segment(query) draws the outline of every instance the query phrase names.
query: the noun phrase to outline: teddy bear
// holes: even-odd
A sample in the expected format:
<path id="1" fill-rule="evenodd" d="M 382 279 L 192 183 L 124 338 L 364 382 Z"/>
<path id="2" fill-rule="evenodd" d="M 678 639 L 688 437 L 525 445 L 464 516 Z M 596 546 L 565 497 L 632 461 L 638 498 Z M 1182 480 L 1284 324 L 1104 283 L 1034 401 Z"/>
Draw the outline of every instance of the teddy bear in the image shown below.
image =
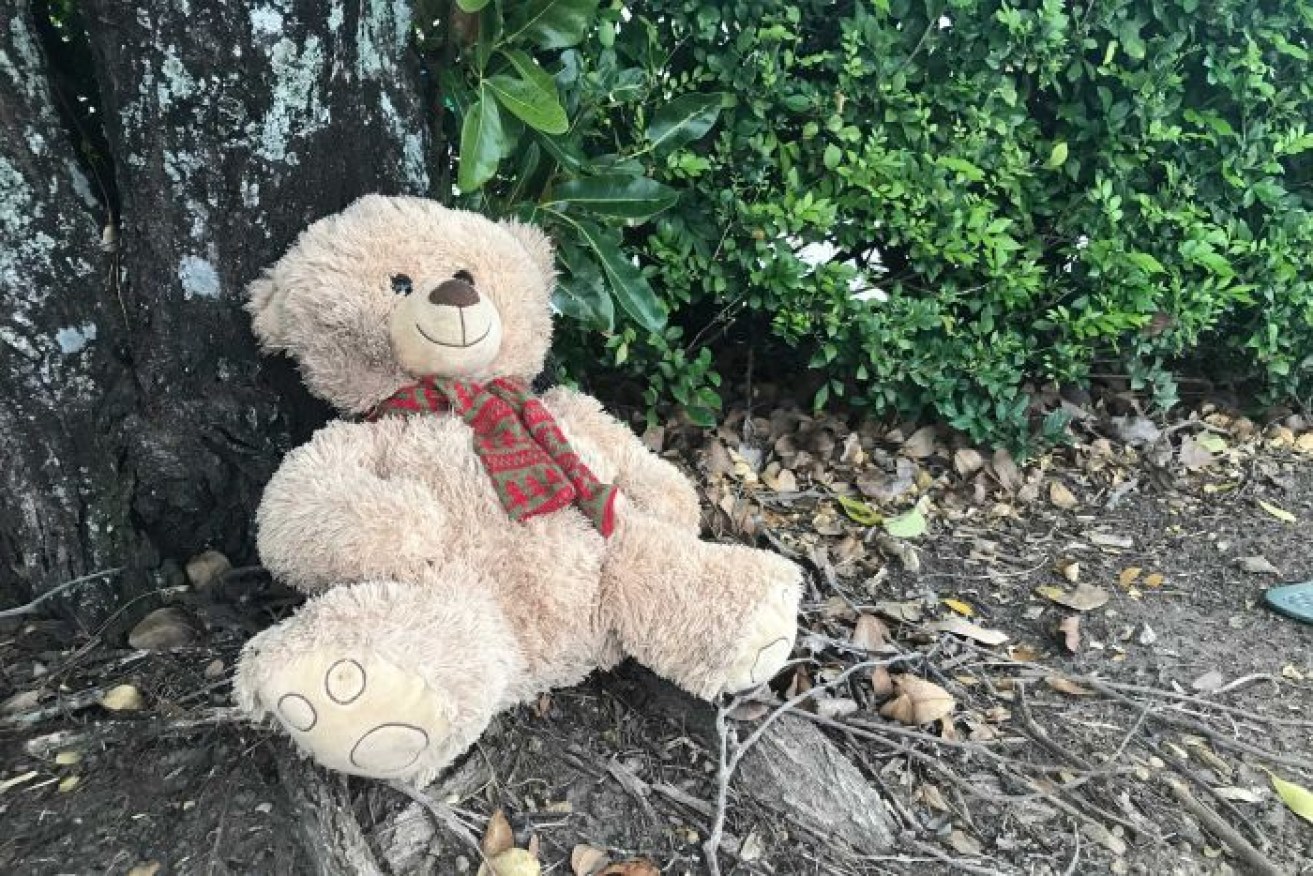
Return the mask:
<path id="1" fill-rule="evenodd" d="M 794 643 L 802 577 L 797 565 L 770 551 L 701 540 L 698 493 L 678 468 L 657 456 L 592 397 L 562 386 L 535 397 L 529 387 L 544 365 L 552 334 L 553 246 L 536 226 L 453 209 L 423 198 L 368 195 L 306 228 L 285 255 L 251 284 L 247 308 L 262 349 L 292 357 L 308 389 L 342 414 L 286 456 L 266 487 L 256 514 L 256 545 L 264 567 L 309 598 L 293 616 L 253 637 L 242 650 L 235 677 L 235 701 L 254 721 L 272 715 L 300 748 L 329 769 L 374 778 L 425 784 L 472 745 L 499 711 L 631 657 L 700 698 L 711 699 L 766 683 L 786 663 Z"/>

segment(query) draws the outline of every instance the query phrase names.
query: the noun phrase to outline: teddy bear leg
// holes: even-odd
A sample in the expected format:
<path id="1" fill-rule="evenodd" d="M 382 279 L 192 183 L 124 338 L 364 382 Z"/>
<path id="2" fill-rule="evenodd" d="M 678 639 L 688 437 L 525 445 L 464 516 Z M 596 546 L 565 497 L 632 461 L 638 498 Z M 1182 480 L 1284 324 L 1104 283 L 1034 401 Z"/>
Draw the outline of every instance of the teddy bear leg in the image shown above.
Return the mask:
<path id="1" fill-rule="evenodd" d="M 625 651 L 660 674 L 704 699 L 748 689 L 769 681 L 787 662 L 795 640 L 802 579 L 799 567 L 774 553 L 741 546 L 703 542 L 672 524 L 631 510 L 622 512 L 609 546 L 604 574 L 604 610 Z"/>
<path id="2" fill-rule="evenodd" d="M 476 740 L 504 702 L 509 684 L 522 669 L 514 636 L 498 607 L 478 589 L 449 580 L 433 583 L 371 582 L 335 588 L 308 602 L 293 618 L 254 637 L 244 648 L 237 668 L 235 691 L 238 704 L 252 719 L 272 714 L 300 748 L 325 767 L 372 778 L 427 782 Z"/>

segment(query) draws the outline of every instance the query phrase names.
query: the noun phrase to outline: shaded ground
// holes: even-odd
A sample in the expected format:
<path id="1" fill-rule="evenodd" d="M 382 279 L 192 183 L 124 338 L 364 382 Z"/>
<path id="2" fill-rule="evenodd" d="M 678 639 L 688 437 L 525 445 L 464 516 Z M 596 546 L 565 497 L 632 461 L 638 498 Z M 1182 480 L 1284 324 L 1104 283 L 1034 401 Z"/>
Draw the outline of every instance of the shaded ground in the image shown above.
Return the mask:
<path id="1" fill-rule="evenodd" d="M 1225 873 L 1245 866 L 1172 788 L 1174 782 L 1287 873 L 1313 873 L 1313 830 L 1275 797 L 1267 771 L 1313 789 L 1313 629 L 1276 616 L 1259 603 L 1265 586 L 1313 578 L 1313 465 L 1282 435 L 1264 442 L 1230 421 L 1127 442 L 1096 440 L 1096 432 L 1015 477 L 1003 458 L 982 466 L 926 434 L 867 430 L 787 415 L 747 428 L 735 421 L 717 435 L 672 431 L 663 444 L 708 483 L 709 527 L 723 538 L 751 539 L 795 555 L 812 573 L 799 666 L 776 681 L 779 698 L 819 685 L 860 660 L 882 660 L 936 683 L 957 701 L 950 720 L 916 728 L 885 720 L 867 671 L 800 704 L 881 793 L 899 841 L 881 854 L 856 852 L 780 818 L 771 802 L 730 795 L 723 870 L 738 873 Z M 215 597 L 183 592 L 173 597 L 205 630 L 192 646 L 164 652 L 133 652 L 120 643 L 83 637 L 76 652 L 60 646 L 77 634 L 54 621 L 0 622 L 0 697 L 14 714 L 0 719 L 0 873 L 121 873 L 156 861 L 159 873 L 314 873 L 317 860 L 306 847 L 306 813 L 287 791 L 293 759 L 278 736 L 228 722 L 226 674 L 245 635 L 288 610 L 288 595 L 252 575 Z M 505 714 L 454 772 L 431 791 L 477 831 L 494 808 L 505 809 L 521 841 L 537 835 L 547 873 L 569 873 L 571 849 L 585 842 L 617 858 L 644 854 L 668 874 L 708 872 L 702 854 L 717 795 L 712 714 L 630 667 Z M 378 784 L 320 777 L 351 811 L 380 866 L 393 872 L 473 872 L 475 856 L 409 800 Z M 930 522 L 925 537 L 895 541 L 865 515 L 893 516 L 917 503 Z M 1036 593 L 1043 586 L 1073 587 L 1070 576 L 1103 592 L 1105 604 L 1079 613 Z M 80 691 L 130 682 L 144 694 L 144 709 L 110 713 Z M 967 614 L 978 627 L 1009 636 L 991 646 L 933 626 Z M 1181 444 L 1212 431 L 1225 437 L 1207 465 Z M 748 733 L 777 703 L 736 709 L 738 733 Z M 1079 643 L 1072 654 L 1058 628 L 1064 618 L 1079 616 Z M 1237 560 L 1259 556 L 1277 571 L 1247 572 Z"/>

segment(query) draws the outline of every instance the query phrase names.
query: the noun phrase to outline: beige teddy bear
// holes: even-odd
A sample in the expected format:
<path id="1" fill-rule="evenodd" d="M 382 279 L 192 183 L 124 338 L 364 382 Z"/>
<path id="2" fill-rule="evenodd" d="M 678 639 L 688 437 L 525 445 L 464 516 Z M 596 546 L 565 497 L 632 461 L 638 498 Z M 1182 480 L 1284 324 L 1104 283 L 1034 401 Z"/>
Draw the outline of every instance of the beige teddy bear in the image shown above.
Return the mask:
<path id="1" fill-rule="evenodd" d="M 372 777 L 427 781 L 475 740 L 498 711 L 631 656 L 701 698 L 746 689 L 768 680 L 786 662 L 794 642 L 801 576 L 797 566 L 770 552 L 700 541 L 697 493 L 676 468 L 657 457 L 593 398 L 562 387 L 535 398 L 526 389 L 542 367 L 551 339 L 552 248 L 546 236 L 532 226 L 491 220 L 421 199 L 369 196 L 308 228 L 287 254 L 252 285 L 249 309 L 263 347 L 295 357 L 308 388 L 345 414 L 288 456 L 267 486 L 257 517 L 259 555 L 272 574 L 312 596 L 295 616 L 250 640 L 235 678 L 238 702 L 254 719 L 272 713 L 300 746 L 329 768 Z"/>

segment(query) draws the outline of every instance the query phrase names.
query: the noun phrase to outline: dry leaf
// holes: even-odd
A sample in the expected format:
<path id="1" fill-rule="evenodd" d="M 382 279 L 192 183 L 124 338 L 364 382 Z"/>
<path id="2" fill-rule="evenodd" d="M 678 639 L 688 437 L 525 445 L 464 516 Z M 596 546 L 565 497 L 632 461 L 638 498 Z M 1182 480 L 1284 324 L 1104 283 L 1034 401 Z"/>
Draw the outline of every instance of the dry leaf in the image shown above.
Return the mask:
<path id="1" fill-rule="evenodd" d="M 661 876 L 659 869 L 650 861 L 646 859 L 633 859 L 610 865 L 596 876 Z"/>
<path id="2" fill-rule="evenodd" d="M 212 550 L 207 550 L 191 558 L 186 564 L 185 571 L 187 577 L 194 589 L 201 590 L 210 587 L 220 582 L 222 578 L 232 567 L 230 562 L 226 556 L 218 551 Z"/>
<path id="3" fill-rule="evenodd" d="M 984 628 L 961 618 L 954 617 L 945 620 L 932 623 L 928 625 L 928 629 L 937 632 L 945 632 L 966 637 L 985 645 L 993 646 L 1005 643 L 1009 640 L 1009 636 L 1003 632 Z"/>
<path id="4" fill-rule="evenodd" d="M 1063 634 L 1064 644 L 1068 651 L 1074 654 L 1078 652 L 1080 644 L 1080 615 L 1069 615 L 1060 622 L 1058 629 Z"/>
<path id="5" fill-rule="evenodd" d="M 503 810 L 498 809 L 490 817 L 480 844 L 480 848 L 486 857 L 493 858 L 512 848 L 514 844 L 513 831 Z"/>
<path id="6" fill-rule="evenodd" d="M 1212 693 L 1217 691 L 1223 686 L 1225 679 L 1222 673 L 1217 670 L 1212 670 L 1192 681 L 1191 686 L 1196 690 L 1205 693 Z"/>
<path id="7" fill-rule="evenodd" d="M 1071 559 L 1063 559 L 1057 563 L 1056 569 L 1063 577 L 1071 583 L 1076 583 L 1079 579 L 1081 567 L 1079 562 Z"/>
<path id="8" fill-rule="evenodd" d="M 140 692 L 135 686 L 128 684 L 123 684 L 110 689 L 103 696 L 100 703 L 104 708 L 113 711 L 131 711 L 140 710 L 144 705 L 144 700 Z"/>
<path id="9" fill-rule="evenodd" d="M 830 697 L 817 700 L 815 704 L 816 708 L 816 714 L 822 718 L 830 720 L 837 720 L 858 711 L 860 706 L 854 699 L 843 697 Z"/>
<path id="10" fill-rule="evenodd" d="M 1268 560 L 1264 556 L 1260 556 L 1240 557 L 1235 560 L 1236 565 L 1244 571 L 1253 574 L 1268 574 L 1280 576 L 1280 571 Z"/>
<path id="11" fill-rule="evenodd" d="M 980 856 L 983 852 L 983 847 L 978 841 L 962 830 L 954 829 L 947 838 L 947 844 L 960 854 L 972 856 Z"/>
<path id="12" fill-rule="evenodd" d="M 918 430 L 904 442 L 901 452 L 907 456 L 916 459 L 928 457 L 934 453 L 935 433 L 935 427 L 927 426 Z"/>
<path id="13" fill-rule="evenodd" d="M 478 876 L 541 876 L 541 865 L 537 858 L 528 850 L 516 848 L 510 848 L 494 856 L 488 856 L 490 861 L 481 865 L 478 871 Z"/>
<path id="14" fill-rule="evenodd" d="M 1094 692 L 1073 682 L 1061 675 L 1050 675 L 1045 677 L 1045 683 L 1052 689 L 1061 693 L 1076 696 L 1093 696 Z"/>
<path id="15" fill-rule="evenodd" d="M 920 621 L 922 616 L 922 604 L 916 601 L 900 602 L 882 601 L 876 603 L 873 609 L 878 613 L 893 620 L 908 623 L 916 623 Z"/>
<path id="16" fill-rule="evenodd" d="M 59 792 L 63 793 L 71 791 L 80 784 L 80 776 L 76 775 L 70 775 L 59 782 L 57 788 Z"/>
<path id="17" fill-rule="evenodd" d="M 1297 518 L 1292 513 L 1272 504 L 1260 499 L 1258 503 L 1267 513 L 1287 523 L 1297 523 Z"/>
<path id="18" fill-rule="evenodd" d="M 1110 593 L 1102 588 L 1082 582 L 1072 591 L 1066 591 L 1059 587 L 1053 586 L 1043 586 L 1037 589 L 1038 593 L 1051 601 L 1082 612 L 1092 611 L 1105 605 L 1110 597 Z"/>
<path id="19" fill-rule="evenodd" d="M 1015 492 L 1020 489 L 1023 484 L 1022 475 L 1011 455 L 1005 448 L 1000 448 L 993 453 L 992 466 L 995 475 L 1002 487 L 1009 492 Z"/>
<path id="20" fill-rule="evenodd" d="M 1119 857 L 1125 855 L 1128 849 L 1125 841 L 1118 837 L 1097 821 L 1085 820 L 1081 826 L 1081 830 L 1088 838 L 1101 845 Z"/>
<path id="21" fill-rule="evenodd" d="M 129 633 L 128 640 L 130 647 L 141 650 L 165 650 L 188 646 L 197 640 L 198 633 L 189 615 L 180 608 L 169 606 L 150 612 Z"/>
<path id="22" fill-rule="evenodd" d="M 949 598 L 945 598 L 940 601 L 955 612 L 968 618 L 974 616 L 975 612 L 974 608 L 969 604 L 957 599 Z"/>
<path id="23" fill-rule="evenodd" d="M 1140 567 L 1127 567 L 1120 572 L 1118 579 L 1119 584 L 1123 587 L 1128 587 L 1140 577 L 1142 570 Z"/>
<path id="24" fill-rule="evenodd" d="M 971 476 L 984 467 L 984 459 L 978 451 L 970 448 L 959 448 L 954 455 L 954 467 L 958 474 L 964 478 Z"/>
<path id="25" fill-rule="evenodd" d="M 1196 470 L 1207 467 L 1216 461 L 1216 456 L 1205 444 L 1198 440 L 1187 436 L 1182 442 L 1178 455 L 1179 462 L 1188 470 Z"/>
<path id="26" fill-rule="evenodd" d="M 1099 531 L 1093 531 L 1088 533 L 1088 537 L 1091 543 L 1100 547 L 1107 547 L 1125 549 L 1131 549 L 1134 545 L 1133 537 Z"/>
<path id="27" fill-rule="evenodd" d="M 933 722 L 950 714 L 956 706 L 954 698 L 940 686 L 913 675 L 897 675 L 893 680 L 898 695 L 880 709 L 880 714 L 904 724 L 915 726 Z"/>
<path id="28" fill-rule="evenodd" d="M 949 811 L 949 808 L 940 791 L 934 785 L 924 784 L 918 789 L 918 798 L 930 808 L 943 812 Z"/>
<path id="29" fill-rule="evenodd" d="M 757 700 L 747 700 L 737 704 L 727 712 L 727 717 L 731 720 L 743 722 L 749 722 L 760 720 L 771 711 L 771 707 L 768 703 Z"/>
<path id="30" fill-rule="evenodd" d="M 858 619 L 853 631 L 850 641 L 856 647 L 871 652 L 885 652 L 893 650 L 888 641 L 890 632 L 886 624 L 874 615 L 862 614 Z"/>
<path id="31" fill-rule="evenodd" d="M 38 705 L 42 694 L 41 688 L 36 690 L 23 691 L 13 695 L 0 704 L 0 715 L 11 715 L 30 710 Z"/>
<path id="32" fill-rule="evenodd" d="M 871 671 L 871 685 L 874 695 L 878 698 L 884 698 L 893 693 L 894 689 L 893 681 L 887 668 L 883 666 L 876 666 Z"/>
<path id="33" fill-rule="evenodd" d="M 1161 587 L 1165 580 L 1165 576 L 1161 573 L 1155 572 L 1145 577 L 1143 583 L 1146 587 L 1153 588 Z"/>
<path id="34" fill-rule="evenodd" d="M 571 852 L 571 866 L 574 876 L 592 876 L 595 872 L 608 864 L 609 860 L 607 853 L 602 850 L 586 844 L 577 844 Z"/>
<path id="35" fill-rule="evenodd" d="M 161 870 L 162 864 L 158 861 L 152 860 L 137 864 L 127 871 L 126 876 L 155 876 Z"/>
<path id="36" fill-rule="evenodd" d="M 54 764 L 62 766 L 74 765 L 82 761 L 82 756 L 80 752 L 73 750 L 66 750 L 57 753 L 54 759 Z"/>
<path id="37" fill-rule="evenodd" d="M 1078 505 L 1078 501 L 1075 495 L 1065 485 L 1058 481 L 1054 481 L 1050 484 L 1049 493 L 1050 502 L 1056 507 L 1062 510 L 1070 510 L 1074 508 Z"/>

